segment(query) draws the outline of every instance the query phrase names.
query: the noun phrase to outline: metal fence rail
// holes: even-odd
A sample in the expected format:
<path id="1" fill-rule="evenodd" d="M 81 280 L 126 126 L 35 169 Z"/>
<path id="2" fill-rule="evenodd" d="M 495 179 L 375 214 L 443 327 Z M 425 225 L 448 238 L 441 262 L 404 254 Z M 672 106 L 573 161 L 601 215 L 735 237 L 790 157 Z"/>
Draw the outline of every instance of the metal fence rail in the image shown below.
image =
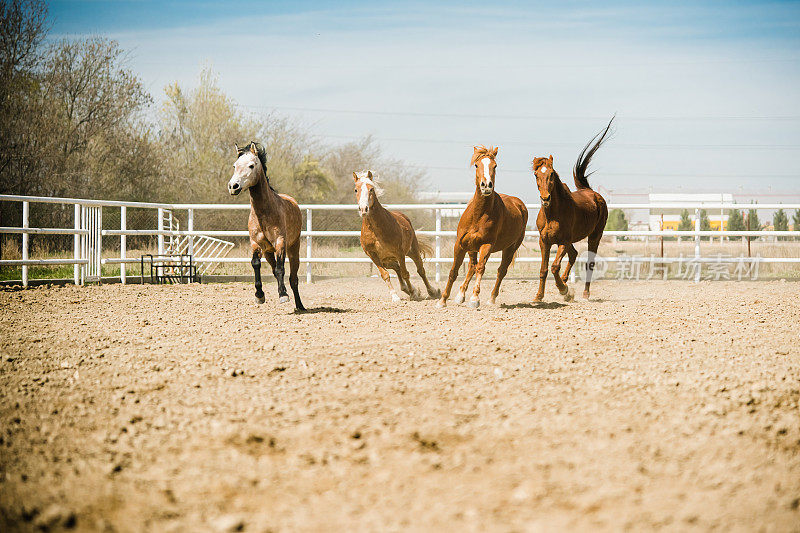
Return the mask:
<path id="1" fill-rule="evenodd" d="M 126 283 L 126 265 L 139 262 L 139 258 L 128 258 L 127 253 L 127 236 L 156 236 L 158 240 L 158 255 L 164 255 L 168 243 L 176 239 L 187 239 L 188 254 L 200 253 L 194 260 L 197 264 L 222 263 L 250 263 L 250 257 L 222 257 L 214 255 L 203 256 L 204 249 L 195 249 L 194 237 L 205 237 L 216 240 L 220 237 L 248 237 L 248 230 L 196 230 L 194 224 L 196 211 L 209 210 L 250 210 L 249 204 L 169 204 L 8 195 L 0 195 L 0 201 L 20 202 L 22 206 L 22 223 L 20 227 L 0 227 L 0 234 L 20 234 L 22 238 L 21 259 L 0 259 L 0 266 L 22 266 L 22 285 L 28 286 L 28 266 L 73 264 L 75 284 L 100 280 L 102 264 L 119 264 L 121 282 Z M 626 237 L 674 237 L 692 239 L 694 243 L 694 255 L 690 258 L 697 263 L 718 262 L 734 262 L 732 258 L 702 257 L 700 243 L 702 237 L 800 237 L 800 231 L 746 231 L 700 230 L 700 209 L 726 210 L 737 209 L 800 209 L 800 204 L 742 204 L 711 202 L 674 202 L 670 203 L 650 203 L 608 204 L 610 209 L 661 211 L 679 209 L 693 210 L 695 214 L 694 229 L 690 231 L 650 230 L 606 231 L 603 236 Z M 306 281 L 310 283 L 313 278 L 312 264 L 337 263 L 371 263 L 368 257 L 313 257 L 313 239 L 331 237 L 357 237 L 361 232 L 349 230 L 313 230 L 313 211 L 339 211 L 356 210 L 356 205 L 326 204 L 304 204 L 299 207 L 306 213 L 306 226 L 300 237 L 306 238 L 306 256 L 299 259 L 306 265 Z M 417 234 L 435 237 L 434 256 L 424 261 L 435 265 L 437 282 L 441 280 L 441 264 L 451 262 L 453 258 L 442 256 L 442 237 L 455 237 L 456 231 L 442 230 L 442 213 L 460 213 L 467 204 L 441 204 L 392 204 L 384 206 L 390 209 L 408 211 L 420 210 L 433 211 L 435 215 L 435 230 L 419 230 Z M 44 203 L 74 205 L 74 228 L 51 228 L 29 227 L 30 203 Z M 30 234 L 41 235 L 74 235 L 73 257 L 58 259 L 29 259 L 29 238 Z M 127 208 L 152 209 L 158 210 L 157 227 L 152 229 L 127 229 Z M 186 230 L 168 229 L 164 223 L 166 211 L 186 211 L 188 223 Z M 102 229 L 102 207 L 114 207 L 120 210 L 120 229 Z M 102 258 L 103 237 L 119 237 L 120 257 Z M 800 257 L 758 257 L 761 263 L 800 263 Z M 687 260 L 683 257 L 658 257 L 659 263 L 673 263 Z M 539 263 L 539 257 L 518 257 L 518 262 Z M 651 257 L 628 258 L 635 262 L 651 262 Z M 527 230 L 526 237 L 538 237 L 537 230 Z M 526 204 L 530 211 L 539 210 L 539 204 Z M 608 262 L 620 261 L 618 257 L 603 257 Z M 499 258 L 491 258 L 490 262 L 499 262 Z"/>

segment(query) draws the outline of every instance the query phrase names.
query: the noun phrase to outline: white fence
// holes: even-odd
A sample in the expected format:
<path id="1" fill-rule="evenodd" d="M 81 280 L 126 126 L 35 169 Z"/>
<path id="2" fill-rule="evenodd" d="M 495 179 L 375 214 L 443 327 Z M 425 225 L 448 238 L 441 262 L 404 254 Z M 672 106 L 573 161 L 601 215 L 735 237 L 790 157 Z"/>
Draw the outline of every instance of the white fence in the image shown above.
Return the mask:
<path id="1" fill-rule="evenodd" d="M 165 237 L 189 237 L 187 253 L 194 255 L 195 237 L 248 237 L 248 230 L 198 230 L 194 228 L 195 212 L 203 210 L 250 210 L 249 204 L 173 204 L 129 202 L 6 195 L 0 195 L 0 201 L 22 202 L 22 225 L 18 227 L 0 227 L 0 234 L 22 234 L 22 258 L 18 260 L 0 259 L 0 265 L 22 266 L 22 284 L 28 286 L 28 266 L 74 264 L 74 283 L 99 281 L 102 264 L 119 264 L 121 282 L 126 283 L 126 264 L 139 263 L 139 258 L 127 258 L 126 236 L 139 235 L 158 236 L 158 254 L 165 254 Z M 799 237 L 800 231 L 700 231 L 700 209 L 728 210 L 733 209 L 800 209 L 800 204 L 740 204 L 713 202 L 671 203 L 609 204 L 610 209 L 661 211 L 679 209 L 693 210 L 695 215 L 694 231 L 650 230 L 606 231 L 605 236 L 628 237 L 681 237 L 694 240 L 694 255 L 691 259 L 696 262 L 735 262 L 737 258 L 701 257 L 701 237 Z M 338 237 L 358 237 L 361 231 L 331 230 L 313 230 L 313 211 L 356 210 L 356 205 L 322 204 L 308 204 L 299 206 L 306 213 L 306 229 L 301 234 L 306 240 L 306 256 L 299 259 L 306 264 L 306 282 L 312 282 L 313 263 L 371 263 L 369 257 L 313 257 L 313 238 Z M 442 230 L 442 212 L 461 212 L 467 204 L 396 204 L 385 206 L 390 209 L 406 211 L 423 210 L 433 211 L 435 215 L 435 229 L 416 233 L 435 237 L 434 256 L 425 260 L 435 265 L 436 280 L 440 282 L 442 273 L 441 264 L 452 262 L 452 257 L 442 256 L 441 237 L 455 237 L 456 232 Z M 70 228 L 29 228 L 30 204 L 36 203 L 74 204 L 74 226 Z M 29 238 L 30 234 L 45 235 L 74 235 L 74 252 L 72 258 L 56 259 L 29 259 Z M 127 211 L 128 207 L 158 210 L 158 228 L 141 230 L 127 229 Z M 165 224 L 165 210 L 187 211 L 187 230 L 169 230 Z M 102 229 L 102 207 L 120 208 L 120 229 Z M 120 238 L 120 257 L 101 258 L 103 236 Z M 217 262 L 228 263 L 250 263 L 250 257 L 204 257 L 200 255 L 193 259 L 198 264 Z M 764 263 L 800 263 L 800 257 L 758 257 L 758 261 Z M 659 257 L 658 262 L 665 263 L 684 262 L 687 258 Z M 516 261 L 539 263 L 540 257 L 519 257 Z M 539 204 L 527 204 L 529 211 L 534 214 L 539 208 Z M 640 262 L 650 262 L 651 258 L 640 257 L 627 259 Z M 530 237 L 538 236 L 538 231 L 530 230 L 525 233 Z M 617 262 L 618 257 L 602 257 L 604 261 Z M 535 216 L 530 216 L 529 224 L 534 224 Z M 489 260 L 499 263 L 499 256 Z"/>

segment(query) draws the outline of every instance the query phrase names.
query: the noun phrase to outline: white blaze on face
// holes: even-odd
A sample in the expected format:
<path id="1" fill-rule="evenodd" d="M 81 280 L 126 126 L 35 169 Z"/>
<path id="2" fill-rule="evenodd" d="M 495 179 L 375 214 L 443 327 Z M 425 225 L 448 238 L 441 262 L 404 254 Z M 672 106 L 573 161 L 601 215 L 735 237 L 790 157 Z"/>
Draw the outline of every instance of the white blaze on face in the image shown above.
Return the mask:
<path id="1" fill-rule="evenodd" d="M 487 183 L 491 181 L 490 167 L 490 158 L 483 158 L 481 161 L 483 166 L 484 182 L 485 183 Z"/>
<path id="2" fill-rule="evenodd" d="M 540 168 L 540 172 L 545 173 L 548 171 L 548 168 L 546 163 L 543 163 Z"/>
<path id="3" fill-rule="evenodd" d="M 361 177 L 360 182 L 359 209 L 363 212 L 368 208 L 369 202 L 369 189 L 366 184 L 368 184 L 374 187 L 375 186 L 374 182 L 370 179 L 365 177 Z"/>

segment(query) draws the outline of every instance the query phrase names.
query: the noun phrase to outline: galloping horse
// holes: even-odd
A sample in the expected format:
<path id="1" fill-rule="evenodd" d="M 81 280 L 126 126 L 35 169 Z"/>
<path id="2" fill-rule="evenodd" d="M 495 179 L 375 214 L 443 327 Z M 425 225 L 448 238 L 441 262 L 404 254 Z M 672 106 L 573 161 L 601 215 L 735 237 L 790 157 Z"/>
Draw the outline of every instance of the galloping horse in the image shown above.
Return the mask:
<path id="1" fill-rule="evenodd" d="M 471 161 L 475 168 L 475 193 L 466 208 L 459 221 L 454 249 L 454 260 L 446 287 L 437 306 L 444 308 L 465 256 L 469 252 L 469 264 L 465 279 L 456 298 L 456 303 L 463 303 L 472 276 L 477 272 L 476 286 L 469 303 L 470 307 L 478 308 L 480 304 L 480 284 L 489 255 L 494 252 L 502 251 L 502 258 L 497 273 L 497 277 L 489 302 L 494 304 L 499 291 L 499 287 L 516 252 L 523 241 L 528 217 L 527 209 L 522 201 L 518 198 L 495 192 L 494 185 L 498 148 L 487 148 L 483 146 L 475 146 Z"/>
<path id="2" fill-rule="evenodd" d="M 430 253 L 430 247 L 418 242 L 415 232 L 409 219 L 405 214 L 386 210 L 378 200 L 380 190 L 373 180 L 373 173 L 368 171 L 359 173 L 353 172 L 355 194 L 362 222 L 360 241 L 363 249 L 377 267 L 383 280 L 387 284 L 393 302 L 400 301 L 400 297 L 393 288 L 387 268 L 393 269 L 398 275 L 401 288 L 412 299 L 420 299 L 419 291 L 411 285 L 408 271 L 405 265 L 405 256 L 410 257 L 416 265 L 418 274 L 422 278 L 430 298 L 438 298 L 441 294 L 439 290 L 431 286 L 426 276 L 420 251 Z"/>
<path id="3" fill-rule="evenodd" d="M 265 302 L 260 273 L 261 265 L 260 257 L 262 254 L 270 265 L 278 285 L 279 303 L 287 303 L 289 299 L 284 282 L 285 260 L 288 254 L 290 269 L 289 281 L 294 297 L 296 309 L 305 311 L 298 290 L 298 280 L 300 237 L 302 222 L 302 215 L 297 203 L 291 196 L 279 194 L 271 187 L 266 172 L 266 155 L 264 147 L 252 141 L 246 147 L 240 148 L 236 145 L 237 159 L 234 165 L 234 173 L 228 184 L 229 193 L 234 196 L 240 194 L 244 189 L 249 189 L 251 207 L 248 224 L 252 255 L 251 262 L 254 272 L 257 303 L 261 304 Z"/>
<path id="4" fill-rule="evenodd" d="M 558 249 L 551 268 L 557 286 L 566 301 L 573 300 L 574 292 L 565 285 L 578 253 L 572 244 L 588 237 L 588 251 L 587 274 L 583 298 L 589 299 L 591 278 L 594 268 L 594 260 L 608 217 L 608 210 L 604 198 L 589 187 L 587 170 L 593 156 L 605 140 L 613 121 L 613 116 L 607 127 L 588 142 L 580 153 L 573 170 L 574 182 L 577 190 L 573 192 L 560 179 L 553 167 L 553 156 L 533 158 L 532 166 L 541 198 L 541 208 L 538 213 L 537 224 L 540 236 L 539 243 L 542 257 L 541 262 L 539 288 L 534 301 L 541 301 L 544 295 L 550 249 L 553 244 L 558 244 Z M 568 264 L 562 276 L 559 276 L 560 266 L 565 253 L 568 255 Z"/>

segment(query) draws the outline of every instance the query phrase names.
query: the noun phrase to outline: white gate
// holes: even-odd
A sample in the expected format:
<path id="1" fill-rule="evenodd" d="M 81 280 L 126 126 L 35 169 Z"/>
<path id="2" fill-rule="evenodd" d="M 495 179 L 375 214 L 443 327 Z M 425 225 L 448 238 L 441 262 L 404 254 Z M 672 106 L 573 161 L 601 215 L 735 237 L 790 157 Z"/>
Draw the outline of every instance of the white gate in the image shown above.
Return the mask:
<path id="1" fill-rule="evenodd" d="M 81 236 L 81 257 L 89 260 L 81 269 L 81 282 L 100 282 L 101 276 L 102 242 L 101 238 L 102 224 L 102 206 L 89 206 L 83 205 L 81 211 L 81 229 L 89 231 Z"/>

